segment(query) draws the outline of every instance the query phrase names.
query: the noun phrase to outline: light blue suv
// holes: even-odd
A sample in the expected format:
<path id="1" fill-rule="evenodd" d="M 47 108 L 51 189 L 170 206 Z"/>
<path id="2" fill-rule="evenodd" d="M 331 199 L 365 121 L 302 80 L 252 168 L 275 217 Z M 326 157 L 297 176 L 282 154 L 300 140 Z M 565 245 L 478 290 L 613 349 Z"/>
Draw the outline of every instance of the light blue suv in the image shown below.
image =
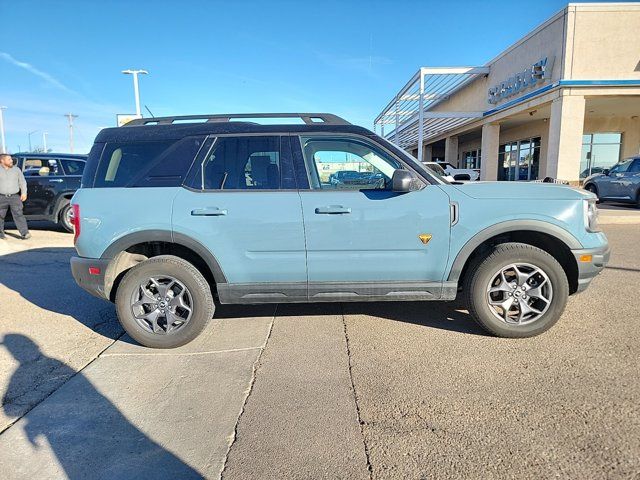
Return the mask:
<path id="1" fill-rule="evenodd" d="M 453 300 L 460 292 L 466 298 L 471 315 L 490 333 L 506 337 L 529 337 L 545 331 L 560 318 L 569 295 L 584 290 L 610 259 L 607 238 L 597 227 L 595 195 L 568 187 L 548 184 L 479 182 L 451 184 L 381 137 L 330 114 L 240 114 L 137 119 L 123 127 L 101 130 L 89 155 L 82 182 L 72 201 L 77 256 L 71 260 L 72 271 L 77 283 L 91 293 L 114 302 L 123 327 L 137 341 L 149 347 L 170 348 L 185 344 L 197 336 L 213 316 L 216 304 L 412 300 Z M 334 182 L 344 171 L 359 172 L 347 181 Z"/>

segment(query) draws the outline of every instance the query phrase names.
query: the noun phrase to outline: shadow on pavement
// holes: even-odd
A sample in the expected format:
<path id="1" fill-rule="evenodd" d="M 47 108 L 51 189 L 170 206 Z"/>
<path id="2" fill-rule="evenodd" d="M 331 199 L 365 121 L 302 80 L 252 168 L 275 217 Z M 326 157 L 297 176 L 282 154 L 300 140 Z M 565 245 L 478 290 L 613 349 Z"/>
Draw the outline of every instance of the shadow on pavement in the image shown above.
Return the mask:
<path id="1" fill-rule="evenodd" d="M 277 316 L 302 316 L 332 314 L 336 313 L 335 305 L 341 305 L 341 312 L 346 315 L 367 315 L 382 319 L 418 325 L 426 327 L 468 334 L 484 336 L 488 335 L 472 318 L 467 311 L 461 300 L 450 302 L 427 301 L 423 302 L 348 302 L 339 304 L 321 303 L 279 304 L 277 310 Z M 256 317 L 273 316 L 273 305 L 218 305 L 213 319 L 230 319 L 246 317 Z"/>
<path id="2" fill-rule="evenodd" d="M 73 376 L 73 388 L 59 391 L 27 415 L 19 425 L 24 429 L 24 434 L 34 450 L 42 448 L 41 440 L 45 439 L 69 479 L 102 478 L 163 478 L 180 479 L 203 478 L 200 474 L 173 454 L 149 438 L 126 418 L 111 401 L 98 392 L 87 378 L 59 360 L 45 356 L 31 339 L 21 334 L 6 334 L 1 343 L 20 364 L 12 376 L 2 402 L 2 406 L 7 416 L 14 417 L 23 414 L 19 397 L 23 391 L 21 387 L 32 373 L 30 366 L 35 362 L 46 362 L 54 371 L 69 377 Z M 22 461 L 28 461 L 23 448 L 16 445 L 13 454 L 22 453 Z"/>
<path id="3" fill-rule="evenodd" d="M 113 305 L 92 296 L 77 286 L 71 274 L 69 260 L 75 251 L 73 248 L 51 247 L 25 250 L 0 256 L 0 284 L 18 293 L 27 301 L 43 309 L 60 314 L 69 316 L 95 331 L 113 340 L 122 334 L 122 330 L 118 322 Z"/>
<path id="4" fill-rule="evenodd" d="M 74 253 L 74 249 L 57 247 L 33 249 L 0 256 L 0 283 L 17 292 L 28 301 L 46 310 L 70 316 L 97 332 L 112 339 L 117 338 L 122 332 L 112 304 L 91 296 L 75 284 L 70 271 L 69 259 Z M 369 302 L 342 303 L 344 312 L 353 315 L 361 314 L 433 328 L 478 335 L 485 335 L 483 331 L 472 319 L 458 300 L 454 302 Z M 273 316 L 273 305 L 218 305 L 214 319 Z M 292 315 L 285 312 L 294 312 L 300 316 L 321 314 L 325 311 L 330 311 L 326 303 L 278 305 L 278 313 Z M 129 341 L 124 336 L 123 341 Z"/>

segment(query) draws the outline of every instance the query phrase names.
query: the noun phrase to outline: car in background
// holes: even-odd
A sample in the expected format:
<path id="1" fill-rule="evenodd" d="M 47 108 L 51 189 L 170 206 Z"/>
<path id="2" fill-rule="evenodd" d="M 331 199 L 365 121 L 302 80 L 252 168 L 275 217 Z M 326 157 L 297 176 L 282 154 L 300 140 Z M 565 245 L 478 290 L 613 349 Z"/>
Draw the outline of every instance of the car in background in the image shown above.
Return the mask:
<path id="1" fill-rule="evenodd" d="M 609 169 L 605 169 L 600 173 L 593 174 L 586 178 L 583 185 L 585 189 L 596 195 L 600 201 L 610 201 L 635 204 L 637 208 L 640 208 L 640 156 L 635 156 L 621 161 Z"/>
<path id="2" fill-rule="evenodd" d="M 459 181 L 475 181 L 479 180 L 480 176 L 480 169 L 465 169 L 457 168 L 448 162 L 444 162 L 438 161 L 437 164 L 442 167 L 446 174 L 451 176 L 454 180 Z"/>
<path id="3" fill-rule="evenodd" d="M 446 173 L 446 172 L 441 165 L 437 162 L 422 162 L 424 166 L 425 166 L 430 169 L 438 175 L 450 182 L 452 182 L 456 180 L 450 175 Z"/>
<path id="4" fill-rule="evenodd" d="M 23 212 L 27 220 L 45 220 L 57 223 L 68 232 L 72 232 L 70 200 L 73 195 L 79 188 L 87 157 L 86 155 L 46 153 L 19 153 L 11 155 L 15 163 L 23 172 L 28 187 L 28 197 L 24 204 Z"/>
<path id="5" fill-rule="evenodd" d="M 382 188 L 384 187 L 385 181 L 381 173 L 377 172 L 361 172 L 348 170 L 346 171 L 340 171 L 335 173 L 330 176 L 329 181 L 335 188 L 349 188 L 351 187 L 360 188 L 364 185 L 378 185 Z"/>

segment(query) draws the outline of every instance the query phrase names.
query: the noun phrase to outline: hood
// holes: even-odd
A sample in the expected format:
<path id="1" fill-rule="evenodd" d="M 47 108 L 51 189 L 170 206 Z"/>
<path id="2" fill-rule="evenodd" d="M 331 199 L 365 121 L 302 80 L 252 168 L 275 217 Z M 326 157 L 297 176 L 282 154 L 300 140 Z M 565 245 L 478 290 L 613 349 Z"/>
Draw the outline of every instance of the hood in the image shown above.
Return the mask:
<path id="1" fill-rule="evenodd" d="M 480 199 L 510 199 L 514 200 L 521 199 L 568 200 L 577 200 L 595 198 L 592 193 L 576 188 L 564 185 L 547 183 L 521 182 L 508 182 L 472 182 L 453 185 L 459 191 L 473 198 Z"/>

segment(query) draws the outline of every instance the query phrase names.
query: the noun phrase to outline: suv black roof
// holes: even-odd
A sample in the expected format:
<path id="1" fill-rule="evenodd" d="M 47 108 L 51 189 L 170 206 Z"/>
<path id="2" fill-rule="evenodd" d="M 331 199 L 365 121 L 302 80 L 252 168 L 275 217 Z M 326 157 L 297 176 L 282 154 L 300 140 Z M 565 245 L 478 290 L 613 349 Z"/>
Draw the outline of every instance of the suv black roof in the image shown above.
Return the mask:
<path id="1" fill-rule="evenodd" d="M 19 152 L 11 154 L 12 157 L 34 157 L 46 159 L 47 158 L 57 159 L 64 158 L 86 160 L 88 155 L 84 154 L 56 153 L 48 153 L 26 152 Z"/>
<path id="2" fill-rule="evenodd" d="M 139 119 L 128 123 L 122 127 L 103 129 L 94 140 L 99 143 L 110 142 L 145 141 L 165 139 L 178 139 L 192 135 L 216 134 L 277 133 L 296 133 L 319 132 L 352 133 L 364 135 L 374 135 L 371 131 L 362 127 L 353 125 L 341 118 L 331 114 L 321 113 L 265 113 L 261 114 L 232 114 L 198 115 L 175 117 L 162 117 Z M 260 124 L 250 121 L 242 121 L 257 118 L 300 118 L 305 124 Z"/>

